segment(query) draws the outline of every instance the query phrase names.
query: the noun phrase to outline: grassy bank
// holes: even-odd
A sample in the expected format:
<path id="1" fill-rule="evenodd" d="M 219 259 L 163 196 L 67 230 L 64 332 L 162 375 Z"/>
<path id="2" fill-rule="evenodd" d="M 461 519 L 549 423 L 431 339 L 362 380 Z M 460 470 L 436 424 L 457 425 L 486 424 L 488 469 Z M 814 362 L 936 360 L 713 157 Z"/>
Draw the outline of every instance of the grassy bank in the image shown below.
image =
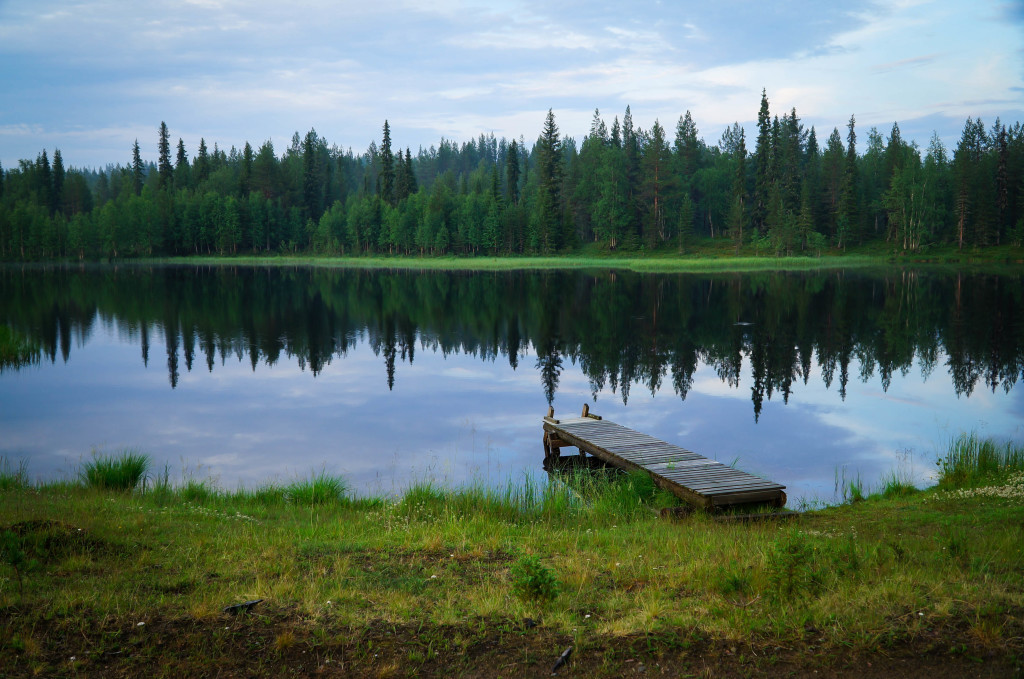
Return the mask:
<path id="1" fill-rule="evenodd" d="M 502 270 L 587 269 L 619 269 L 653 273 L 713 273 L 767 271 L 807 271 L 846 268 L 883 268 L 895 266 L 1018 268 L 1024 261 L 1024 249 L 1007 246 L 961 251 L 953 247 L 936 248 L 924 253 L 900 254 L 881 243 L 842 251 L 826 251 L 816 255 L 776 257 L 747 245 L 738 251 L 727 241 L 708 239 L 682 254 L 670 249 L 646 253 L 609 251 L 595 246 L 585 246 L 576 252 L 550 256 L 459 257 L 449 256 L 325 256 L 307 255 L 285 256 L 235 256 L 229 257 L 201 256 L 158 260 L 163 262 L 193 264 L 197 263 L 364 268 L 497 271 Z"/>
<path id="2" fill-rule="evenodd" d="M 1024 650 L 1024 459 L 1020 448 L 993 446 L 965 437 L 943 456 L 939 486 L 919 492 L 892 481 L 860 501 L 807 513 L 791 521 L 724 522 L 702 514 L 669 521 L 651 511 L 669 501 L 640 476 L 569 478 L 567 483 L 523 483 L 503 489 L 414 486 L 397 499 L 352 498 L 341 480 L 322 474 L 287 485 L 233 492 L 195 481 L 179 484 L 144 473 L 133 490 L 119 491 L 87 478 L 43 485 L 30 484 L 26 470 L 5 465 L 0 473 L 0 531 L 5 545 L 0 574 L 0 666 L 12 675 L 177 676 L 316 674 L 331 676 L 546 676 L 565 647 L 574 649 L 560 676 L 809 674 L 846 676 L 1009 675 L 1019 671 Z M 263 599 L 239 616 L 222 611 L 226 605 Z"/>

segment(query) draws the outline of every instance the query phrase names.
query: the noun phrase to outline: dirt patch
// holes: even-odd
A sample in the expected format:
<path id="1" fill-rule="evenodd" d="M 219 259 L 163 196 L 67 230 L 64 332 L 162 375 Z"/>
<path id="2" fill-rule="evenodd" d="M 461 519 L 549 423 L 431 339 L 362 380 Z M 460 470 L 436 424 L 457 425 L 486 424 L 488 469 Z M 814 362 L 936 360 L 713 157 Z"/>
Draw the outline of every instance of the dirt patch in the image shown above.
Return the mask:
<path id="1" fill-rule="evenodd" d="M 86 530 L 61 521 L 46 519 L 35 519 L 16 523 L 2 530 L 10 531 L 20 538 L 20 546 L 28 558 L 44 563 L 57 561 L 71 555 L 84 553 L 105 554 L 117 551 L 114 545 L 92 535 Z"/>
<path id="2" fill-rule="evenodd" d="M 558 669 L 557 676 L 573 677 L 672 676 L 746 677 L 753 676 L 874 677 L 1022 677 L 1020 641 L 989 648 L 945 637 L 902 641 L 871 652 L 812 643 L 745 643 L 707 638 L 687 629 L 653 635 L 606 636 L 578 639 L 532 622 L 494 619 L 469 621 L 460 625 L 409 624 L 397 625 L 379 621 L 358 628 L 322 619 L 312 620 L 289 609 L 266 610 L 236 617 L 112 619 L 108 617 L 37 620 L 28 625 L 26 611 L 0 610 L 0 664 L 11 677 L 68 675 L 92 677 L 320 676 L 331 677 L 547 677 L 566 648 L 574 648 L 567 663 Z"/>

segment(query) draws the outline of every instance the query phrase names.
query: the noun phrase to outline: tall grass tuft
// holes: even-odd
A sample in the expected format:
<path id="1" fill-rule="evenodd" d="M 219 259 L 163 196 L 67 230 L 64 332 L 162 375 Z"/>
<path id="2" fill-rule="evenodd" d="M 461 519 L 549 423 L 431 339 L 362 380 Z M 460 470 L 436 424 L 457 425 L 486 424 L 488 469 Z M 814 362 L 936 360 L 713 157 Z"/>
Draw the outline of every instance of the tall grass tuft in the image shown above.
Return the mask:
<path id="1" fill-rule="evenodd" d="M 87 487 L 110 490 L 127 491 L 133 490 L 145 478 L 150 466 L 150 460 L 148 456 L 136 450 L 128 449 L 115 456 L 103 455 L 94 452 L 92 460 L 83 464 L 80 476 Z"/>
<path id="2" fill-rule="evenodd" d="M 859 472 L 853 478 L 847 478 L 845 465 L 840 473 L 839 469 L 835 473 L 835 492 L 843 504 L 860 502 L 866 499 L 866 491 L 865 486 Z"/>
<path id="3" fill-rule="evenodd" d="M 937 461 L 939 472 L 939 485 L 945 487 L 968 487 L 989 481 L 1019 471 L 1024 471 L 1024 445 L 1011 442 L 1000 442 L 991 438 L 979 438 L 976 433 L 961 434 L 950 442 L 947 453 Z"/>
<path id="4" fill-rule="evenodd" d="M 342 477 L 328 474 L 324 470 L 306 479 L 298 480 L 286 486 L 284 490 L 286 499 L 293 504 L 304 505 L 319 505 L 339 503 L 344 500 L 348 489 L 348 484 Z"/>
<path id="5" fill-rule="evenodd" d="M 886 499 L 905 497 L 918 493 L 919 489 L 915 485 L 906 475 L 896 472 L 892 472 L 882 479 L 882 486 L 880 492 L 881 496 Z"/>
<path id="6" fill-rule="evenodd" d="M 21 459 L 15 469 L 6 458 L 0 456 L 0 491 L 18 490 L 26 488 L 30 485 L 27 472 L 27 462 Z"/>

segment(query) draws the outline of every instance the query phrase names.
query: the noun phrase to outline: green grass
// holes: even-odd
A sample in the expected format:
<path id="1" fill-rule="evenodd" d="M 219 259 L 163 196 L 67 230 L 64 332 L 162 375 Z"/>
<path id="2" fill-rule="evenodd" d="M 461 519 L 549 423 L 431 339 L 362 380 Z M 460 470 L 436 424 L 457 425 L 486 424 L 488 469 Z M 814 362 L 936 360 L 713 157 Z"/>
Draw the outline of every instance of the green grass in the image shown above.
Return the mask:
<path id="1" fill-rule="evenodd" d="M 0 456 L 0 491 L 6 491 L 26 488 L 30 485 L 27 470 L 27 461 L 23 459 L 18 462 L 17 466 L 13 466 L 7 458 Z"/>
<path id="2" fill-rule="evenodd" d="M 913 495 L 921 491 L 908 476 L 895 471 L 883 476 L 881 488 L 878 493 L 884 498 L 887 499 L 899 498 Z"/>
<path id="3" fill-rule="evenodd" d="M 129 491 L 135 489 L 145 478 L 150 466 L 150 460 L 148 456 L 135 450 L 126 450 L 116 455 L 109 455 L 93 452 L 93 458 L 82 465 L 80 476 L 85 485 L 93 488 L 120 491 Z"/>
<path id="4" fill-rule="evenodd" d="M 960 251 L 953 246 L 934 246 L 922 252 L 910 253 L 895 252 L 889 244 L 874 243 L 841 251 L 827 250 L 819 254 L 779 257 L 759 251 L 752 245 L 746 245 L 738 251 L 728 239 L 703 239 L 681 255 L 673 245 L 650 252 L 638 251 L 610 251 L 598 244 L 588 244 L 575 251 L 545 256 L 440 256 L 398 255 L 390 256 L 248 255 L 225 257 L 197 256 L 156 260 L 174 263 L 187 263 L 275 266 L 306 266 L 427 270 L 476 270 L 621 269 L 652 273 L 717 273 L 759 271 L 791 271 L 851 268 L 906 266 L 986 267 L 1013 266 L 1024 257 L 1024 249 L 1005 246 Z"/>
<path id="5" fill-rule="evenodd" d="M 342 477 L 328 474 L 324 471 L 312 475 L 307 479 L 296 480 L 283 489 L 285 498 L 293 504 L 307 506 L 339 503 L 345 500 L 348 489 L 346 481 Z"/>
<path id="6" fill-rule="evenodd" d="M 162 675 L 276 674 L 287 658 L 297 675 L 346 662 L 344 672 L 361 676 L 532 674 L 507 669 L 528 655 L 549 673 L 554 656 L 572 644 L 577 670 L 589 676 L 622 676 L 631 657 L 651 657 L 685 675 L 701 668 L 670 664 L 695 648 L 729 664 L 742 652 L 766 659 L 780 652 L 787 667 L 815 667 L 820 658 L 849 653 L 881 662 L 882 657 L 997 658 L 1024 654 L 1024 591 L 1020 586 L 1024 532 L 1024 495 L 957 495 L 952 481 L 911 494 L 897 474 L 859 502 L 807 512 L 794 522 L 721 522 L 699 512 L 680 520 L 663 520 L 653 510 L 666 501 L 643 477 L 628 474 L 570 475 L 557 482 L 528 478 L 496 488 L 475 483 L 458 489 L 421 481 L 393 499 L 350 496 L 341 480 L 322 472 L 289 484 L 227 491 L 208 481 L 169 482 L 166 470 L 138 493 L 117 493 L 80 482 L 8 486 L 0 492 L 0 528 L 18 536 L 19 562 L 37 561 L 40 567 L 22 573 L 0 562 L 0 611 L 17 611 L 0 619 L 0 660 L 16 674 L 66 675 L 70 655 L 97 677 L 109 666 L 130 675 L 128 663 L 173 660 Z M 227 604 L 263 598 L 250 617 L 228 618 L 221 611 Z M 996 481 L 1024 486 L 1001 456 Z M 487 649 L 515 648 L 515 657 L 485 653 Z M 646 655 L 614 655 L 621 648 Z M 731 664 L 730 676 L 748 672 Z"/>
<path id="7" fill-rule="evenodd" d="M 988 438 L 980 438 L 976 433 L 965 433 L 952 440 L 945 455 L 938 459 L 939 486 L 959 488 L 970 487 L 986 483 L 998 477 L 1004 477 L 1010 473 L 1024 471 L 1024 445 L 1006 441 L 1002 442 Z"/>

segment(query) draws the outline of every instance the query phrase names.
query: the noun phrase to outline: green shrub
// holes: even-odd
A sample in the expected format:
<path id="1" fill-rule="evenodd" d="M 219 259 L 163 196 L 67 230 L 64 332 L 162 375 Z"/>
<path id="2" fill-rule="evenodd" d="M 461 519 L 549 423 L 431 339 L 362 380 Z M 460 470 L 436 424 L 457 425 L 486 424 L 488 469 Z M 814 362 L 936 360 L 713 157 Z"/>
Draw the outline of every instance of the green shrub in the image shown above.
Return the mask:
<path id="1" fill-rule="evenodd" d="M 527 555 L 519 558 L 512 566 L 510 571 L 513 591 L 519 598 L 525 601 L 530 600 L 544 602 L 553 600 L 557 597 L 560 586 L 552 571 L 541 563 L 539 557 Z"/>
<path id="2" fill-rule="evenodd" d="M 137 451 L 131 450 L 126 450 L 115 456 L 102 455 L 94 452 L 92 460 L 83 464 L 80 476 L 87 487 L 109 490 L 129 491 L 135 488 L 145 477 L 149 469 L 150 461 L 148 456 Z"/>
<path id="3" fill-rule="evenodd" d="M 779 598 L 806 595 L 817 595 L 821 590 L 823 575 L 816 561 L 813 546 L 808 539 L 798 532 L 793 532 L 776 543 L 768 554 L 767 565 L 768 579 Z"/>
<path id="4" fill-rule="evenodd" d="M 751 584 L 749 579 L 746 574 L 736 569 L 736 564 L 732 563 L 728 569 L 723 566 L 719 566 L 716 574 L 713 579 L 714 586 L 722 595 L 746 594 L 750 588 Z"/>
<path id="5" fill-rule="evenodd" d="M 19 596 L 24 597 L 23 575 L 37 567 L 38 563 L 34 559 L 29 559 L 23 547 L 23 542 L 21 537 L 11 530 L 5 530 L 0 533 L 0 561 L 7 564 L 15 573 L 19 589 Z"/>

